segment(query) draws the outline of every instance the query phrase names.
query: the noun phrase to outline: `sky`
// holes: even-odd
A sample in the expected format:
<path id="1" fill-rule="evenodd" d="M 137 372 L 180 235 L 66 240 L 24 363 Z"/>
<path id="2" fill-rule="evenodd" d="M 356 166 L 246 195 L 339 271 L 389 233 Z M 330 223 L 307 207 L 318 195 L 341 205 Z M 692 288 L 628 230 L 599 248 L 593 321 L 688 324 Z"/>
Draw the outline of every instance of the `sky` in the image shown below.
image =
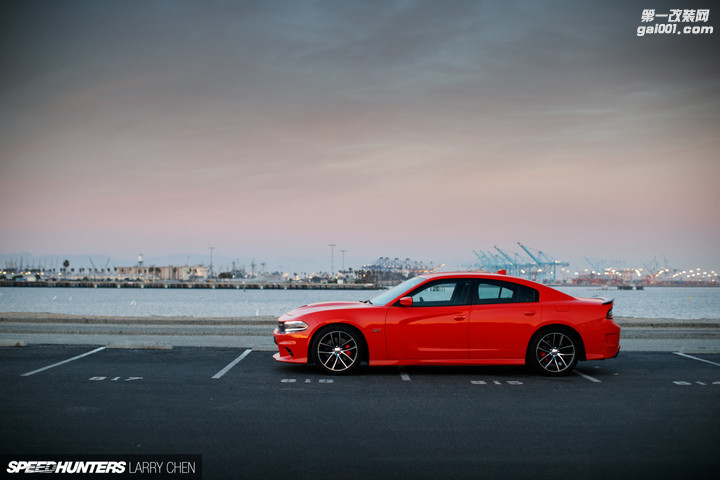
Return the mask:
<path id="1" fill-rule="evenodd" d="M 329 268 L 331 250 L 353 268 L 385 256 L 456 265 L 474 260 L 473 250 L 503 249 L 520 252 L 519 242 L 562 260 L 581 264 L 584 257 L 632 263 L 658 261 L 677 268 L 720 268 L 720 31 L 702 35 L 639 35 L 644 9 L 665 15 L 685 1 L 427 1 L 423 0 L 113 1 L 5 1 L 0 29 L 0 254 L 103 255 L 133 263 L 141 251 L 146 258 L 207 253 L 275 265 Z M 688 8 L 710 8 L 709 20 L 677 26 L 717 26 L 720 12 L 701 0 Z"/>

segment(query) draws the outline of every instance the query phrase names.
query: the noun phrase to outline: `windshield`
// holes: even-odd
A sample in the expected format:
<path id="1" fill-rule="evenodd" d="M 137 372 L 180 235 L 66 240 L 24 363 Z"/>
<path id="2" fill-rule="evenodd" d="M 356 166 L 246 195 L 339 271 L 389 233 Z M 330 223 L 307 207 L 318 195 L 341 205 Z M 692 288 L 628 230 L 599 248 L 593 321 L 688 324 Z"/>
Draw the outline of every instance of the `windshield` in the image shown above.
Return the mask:
<path id="1" fill-rule="evenodd" d="M 403 292 L 407 291 L 423 282 L 426 279 L 419 277 L 414 277 L 392 288 L 369 300 L 370 304 L 378 306 L 385 306 Z"/>

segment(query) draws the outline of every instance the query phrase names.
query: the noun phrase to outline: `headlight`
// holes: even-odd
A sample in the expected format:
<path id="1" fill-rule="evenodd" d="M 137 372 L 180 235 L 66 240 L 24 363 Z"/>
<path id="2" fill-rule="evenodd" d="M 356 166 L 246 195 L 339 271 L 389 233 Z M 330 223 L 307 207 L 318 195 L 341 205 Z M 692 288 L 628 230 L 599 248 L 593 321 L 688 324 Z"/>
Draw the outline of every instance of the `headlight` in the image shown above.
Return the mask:
<path id="1" fill-rule="evenodd" d="M 305 322 L 294 320 L 296 321 L 291 321 L 279 322 L 279 330 L 284 333 L 290 333 L 299 332 L 304 330 L 308 328 L 308 326 Z"/>

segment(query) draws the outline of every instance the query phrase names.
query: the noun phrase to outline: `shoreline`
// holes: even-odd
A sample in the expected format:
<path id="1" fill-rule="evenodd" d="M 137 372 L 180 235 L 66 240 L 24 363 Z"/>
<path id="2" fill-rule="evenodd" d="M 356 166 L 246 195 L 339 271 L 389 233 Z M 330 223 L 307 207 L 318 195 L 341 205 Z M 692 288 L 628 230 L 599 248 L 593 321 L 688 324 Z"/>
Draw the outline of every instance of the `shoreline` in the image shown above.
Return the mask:
<path id="1" fill-rule="evenodd" d="M 156 325 L 189 325 L 206 326 L 221 325 L 276 324 L 278 316 L 205 317 L 179 316 L 123 316 L 101 315 L 85 315 L 42 312 L 0 312 L 0 324 L 6 323 L 69 324 L 87 324 Z M 720 318 L 716 319 L 704 318 L 700 319 L 647 318 L 629 317 L 615 317 L 614 321 L 622 327 L 663 328 L 720 328 Z"/>
<path id="2" fill-rule="evenodd" d="M 377 290 L 385 288 L 383 285 L 367 283 L 321 283 L 287 282 L 278 283 L 266 282 L 227 282 L 223 281 L 215 282 L 165 282 L 161 281 L 149 282 L 130 280 L 107 281 L 103 280 L 46 280 L 30 281 L 0 280 L 0 287 L 21 288 L 94 288 L 153 289 L 205 289 L 266 290 Z"/>
<path id="3" fill-rule="evenodd" d="M 19 288 L 82 288 L 165 289 L 212 289 L 259 290 L 381 290 L 393 285 L 384 283 L 319 283 L 301 282 L 229 281 L 207 282 L 148 281 L 126 280 L 82 280 L 78 279 L 68 280 L 19 280 L 0 280 L 0 287 Z M 720 288 L 720 282 L 660 282 L 649 284 L 590 284 L 550 283 L 546 285 L 552 288 L 586 288 L 609 291 L 642 289 L 647 288 Z"/>

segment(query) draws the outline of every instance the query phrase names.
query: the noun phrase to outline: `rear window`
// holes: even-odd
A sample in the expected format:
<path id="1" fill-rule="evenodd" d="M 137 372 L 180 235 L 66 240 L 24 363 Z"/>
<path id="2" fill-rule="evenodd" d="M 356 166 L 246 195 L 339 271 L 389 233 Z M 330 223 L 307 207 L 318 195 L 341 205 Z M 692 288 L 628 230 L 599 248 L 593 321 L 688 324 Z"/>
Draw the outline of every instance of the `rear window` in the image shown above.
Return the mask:
<path id="1" fill-rule="evenodd" d="M 537 302 L 539 298 L 538 290 L 522 285 L 506 282 L 482 280 L 478 282 L 476 292 L 476 304 L 483 304 L 508 303 L 522 303 Z"/>

